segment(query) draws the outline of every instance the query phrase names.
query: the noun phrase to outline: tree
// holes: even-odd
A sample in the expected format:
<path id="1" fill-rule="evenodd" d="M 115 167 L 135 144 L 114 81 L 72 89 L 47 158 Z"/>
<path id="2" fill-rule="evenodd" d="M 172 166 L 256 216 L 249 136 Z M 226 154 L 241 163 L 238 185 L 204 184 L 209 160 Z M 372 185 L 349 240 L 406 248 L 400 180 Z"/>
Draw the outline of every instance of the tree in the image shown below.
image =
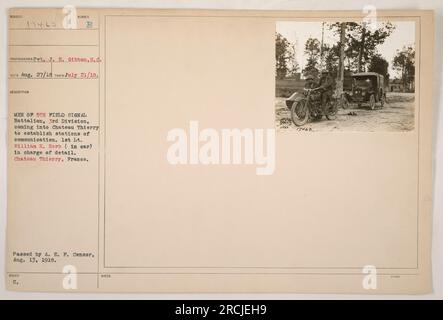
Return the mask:
<path id="1" fill-rule="evenodd" d="M 397 50 L 397 53 L 393 60 L 393 65 L 394 69 L 401 72 L 401 78 L 403 83 L 404 89 L 410 91 L 414 90 L 415 65 L 415 49 L 411 46 L 405 47 L 401 50 Z"/>
<path id="2" fill-rule="evenodd" d="M 291 45 L 291 43 L 283 36 L 279 33 L 276 33 L 276 76 L 280 79 L 293 75 L 298 71 L 299 67 L 295 57 L 295 46 Z"/>
<path id="3" fill-rule="evenodd" d="M 389 75 L 388 70 L 389 66 L 389 62 L 385 59 L 379 54 L 377 54 L 373 56 L 368 68 L 368 71 L 372 72 L 376 72 L 384 76 L 385 80 L 385 83 L 388 83 L 389 79 Z"/>
<path id="4" fill-rule="evenodd" d="M 321 45 L 319 40 L 314 38 L 310 38 L 306 41 L 305 45 L 305 49 L 304 54 L 307 55 L 307 62 L 305 67 L 303 70 L 303 75 L 306 76 L 310 74 L 311 74 L 315 76 L 319 73 L 318 67 L 320 62 L 320 55 L 321 51 L 320 47 Z"/>
<path id="5" fill-rule="evenodd" d="M 347 22 L 346 25 L 345 55 L 348 60 L 349 67 L 354 71 L 360 72 L 365 70 L 374 56 L 377 54 L 377 47 L 384 42 L 391 34 L 395 28 L 393 24 L 389 22 L 379 22 L 378 26 L 375 30 L 368 28 L 366 23 L 362 22 Z M 341 30 L 341 23 L 334 23 L 329 26 L 334 32 L 335 34 L 339 35 Z"/>
<path id="6" fill-rule="evenodd" d="M 325 61 L 324 62 L 325 69 L 333 75 L 337 75 L 338 73 L 340 57 L 340 48 L 338 44 L 336 44 L 332 46 L 325 45 L 324 48 Z"/>

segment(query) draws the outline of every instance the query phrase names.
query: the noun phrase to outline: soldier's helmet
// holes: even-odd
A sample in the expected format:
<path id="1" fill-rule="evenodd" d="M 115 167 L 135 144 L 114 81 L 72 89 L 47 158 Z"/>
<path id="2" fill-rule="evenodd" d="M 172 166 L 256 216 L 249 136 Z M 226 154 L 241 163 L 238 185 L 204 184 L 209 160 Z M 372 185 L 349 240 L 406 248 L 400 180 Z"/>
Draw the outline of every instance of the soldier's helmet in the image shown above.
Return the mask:
<path id="1" fill-rule="evenodd" d="M 314 76 L 312 75 L 307 75 L 306 77 L 306 81 L 310 81 L 314 80 Z"/>

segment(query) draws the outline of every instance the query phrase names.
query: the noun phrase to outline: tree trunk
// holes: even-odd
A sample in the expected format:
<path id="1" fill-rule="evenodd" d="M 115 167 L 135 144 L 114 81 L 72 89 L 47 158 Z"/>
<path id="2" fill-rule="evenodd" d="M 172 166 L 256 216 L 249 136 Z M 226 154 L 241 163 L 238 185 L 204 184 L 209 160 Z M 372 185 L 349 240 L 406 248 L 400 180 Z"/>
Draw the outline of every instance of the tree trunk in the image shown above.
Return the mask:
<path id="1" fill-rule="evenodd" d="M 366 29 L 364 26 L 362 29 L 362 33 L 360 45 L 358 59 L 358 68 L 357 66 L 358 72 L 360 72 L 362 71 L 363 62 L 363 58 L 365 42 L 366 33 Z"/>
<path id="2" fill-rule="evenodd" d="M 343 91 L 344 79 L 344 61 L 345 55 L 344 51 L 345 43 L 346 23 L 342 22 L 340 26 L 340 55 L 338 72 L 337 77 L 337 95 L 341 95 Z"/>
<path id="3" fill-rule="evenodd" d="M 406 92 L 407 90 L 408 83 L 407 78 L 408 80 L 408 74 L 406 70 L 406 63 L 403 67 L 403 72 L 402 70 L 403 76 L 403 92 Z"/>

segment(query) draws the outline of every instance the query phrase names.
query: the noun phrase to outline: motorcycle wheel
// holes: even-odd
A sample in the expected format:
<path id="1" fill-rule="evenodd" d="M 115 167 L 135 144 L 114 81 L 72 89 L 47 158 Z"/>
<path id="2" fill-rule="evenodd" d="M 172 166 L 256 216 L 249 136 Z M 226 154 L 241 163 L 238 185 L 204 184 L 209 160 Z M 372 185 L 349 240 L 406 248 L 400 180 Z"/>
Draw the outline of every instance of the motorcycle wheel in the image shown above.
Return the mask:
<path id="1" fill-rule="evenodd" d="M 338 104 L 336 100 L 336 102 L 330 101 L 327 106 L 325 114 L 327 119 L 330 120 L 335 120 L 337 117 L 338 108 Z"/>
<path id="2" fill-rule="evenodd" d="M 301 126 L 307 123 L 307 122 L 309 118 L 309 111 L 308 106 L 306 102 L 307 101 L 303 99 L 294 102 L 291 109 L 291 116 L 293 123 L 297 126 Z"/>

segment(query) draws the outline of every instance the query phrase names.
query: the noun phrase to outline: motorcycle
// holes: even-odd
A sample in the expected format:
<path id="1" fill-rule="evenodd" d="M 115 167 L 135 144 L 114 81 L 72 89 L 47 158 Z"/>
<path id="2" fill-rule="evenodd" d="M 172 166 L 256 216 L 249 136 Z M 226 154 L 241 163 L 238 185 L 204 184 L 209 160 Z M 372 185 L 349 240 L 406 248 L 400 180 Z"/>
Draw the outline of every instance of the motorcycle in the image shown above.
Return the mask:
<path id="1" fill-rule="evenodd" d="M 311 88 L 304 88 L 303 94 L 300 94 L 295 97 L 291 106 L 291 116 L 292 120 L 296 126 L 302 126 L 307 123 L 309 119 L 319 120 L 325 115 L 328 120 L 335 120 L 337 115 L 338 106 L 338 102 L 336 98 L 331 98 L 326 104 L 326 106 L 322 106 L 321 99 L 321 93 L 322 87 L 310 89 Z"/>

